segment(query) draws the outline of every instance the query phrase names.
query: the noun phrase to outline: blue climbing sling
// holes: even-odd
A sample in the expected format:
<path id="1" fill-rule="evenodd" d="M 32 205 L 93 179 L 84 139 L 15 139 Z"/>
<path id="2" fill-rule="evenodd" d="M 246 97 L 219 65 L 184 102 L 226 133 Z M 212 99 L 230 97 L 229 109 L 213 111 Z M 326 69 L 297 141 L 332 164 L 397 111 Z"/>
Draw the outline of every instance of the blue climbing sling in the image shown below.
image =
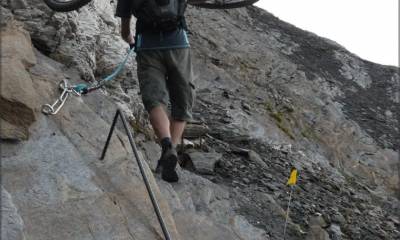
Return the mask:
<path id="1" fill-rule="evenodd" d="M 42 112 L 47 115 L 53 115 L 57 114 L 64 104 L 68 98 L 69 94 L 73 94 L 76 96 L 80 96 L 88 93 L 98 89 L 105 85 L 108 82 L 114 79 L 123 69 L 130 57 L 136 50 L 131 46 L 130 50 L 124 59 L 112 73 L 106 77 L 102 79 L 91 84 L 82 83 L 74 85 L 69 86 L 67 80 L 64 79 L 59 85 L 62 92 L 60 96 L 52 105 L 48 104 L 44 104 L 42 107 Z"/>

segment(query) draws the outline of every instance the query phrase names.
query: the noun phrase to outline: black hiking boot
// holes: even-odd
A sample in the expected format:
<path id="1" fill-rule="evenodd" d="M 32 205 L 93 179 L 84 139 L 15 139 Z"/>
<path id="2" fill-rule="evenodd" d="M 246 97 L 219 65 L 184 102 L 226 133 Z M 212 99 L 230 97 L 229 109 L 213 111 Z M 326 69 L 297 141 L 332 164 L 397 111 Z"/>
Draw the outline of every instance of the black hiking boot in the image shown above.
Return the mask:
<path id="1" fill-rule="evenodd" d="M 176 171 L 176 167 L 178 160 L 178 156 L 175 148 L 170 144 L 163 144 L 163 148 L 162 155 L 159 161 L 158 162 L 156 169 L 156 173 L 160 173 L 161 171 L 161 175 L 162 179 L 168 182 L 177 182 L 179 179 L 178 175 Z"/>

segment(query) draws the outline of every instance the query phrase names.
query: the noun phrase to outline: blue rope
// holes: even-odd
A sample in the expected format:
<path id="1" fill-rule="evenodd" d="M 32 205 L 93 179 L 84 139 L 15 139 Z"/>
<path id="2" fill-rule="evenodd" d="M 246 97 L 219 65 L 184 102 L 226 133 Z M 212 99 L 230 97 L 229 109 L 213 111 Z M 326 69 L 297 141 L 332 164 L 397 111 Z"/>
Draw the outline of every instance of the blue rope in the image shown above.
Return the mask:
<path id="1" fill-rule="evenodd" d="M 98 83 L 94 84 L 92 84 L 91 88 L 90 86 L 84 83 L 78 84 L 73 86 L 72 88 L 77 92 L 83 94 L 85 94 L 92 90 L 98 89 L 99 88 L 107 82 L 113 80 L 124 68 L 129 58 L 135 50 L 135 49 L 133 46 L 129 51 L 125 58 L 118 66 L 114 71 L 113 73 L 99 81 Z"/>
<path id="2" fill-rule="evenodd" d="M 73 88 L 75 91 L 79 93 L 83 93 L 83 92 L 87 91 L 88 85 L 84 83 L 79 84 L 75 85 L 74 84 Z"/>

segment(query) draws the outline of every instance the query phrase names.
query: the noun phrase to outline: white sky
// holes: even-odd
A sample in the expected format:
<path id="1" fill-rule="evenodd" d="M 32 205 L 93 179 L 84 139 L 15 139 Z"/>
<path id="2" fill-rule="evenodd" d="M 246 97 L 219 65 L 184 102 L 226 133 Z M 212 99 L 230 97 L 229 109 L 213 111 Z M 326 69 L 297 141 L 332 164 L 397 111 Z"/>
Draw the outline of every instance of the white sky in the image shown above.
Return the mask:
<path id="1" fill-rule="evenodd" d="M 265 9 L 277 17 L 296 26 L 332 40 L 364 59 L 381 64 L 398 66 L 399 62 L 398 33 L 399 30 L 398 9 L 399 0 L 261 0 L 254 5 Z"/>

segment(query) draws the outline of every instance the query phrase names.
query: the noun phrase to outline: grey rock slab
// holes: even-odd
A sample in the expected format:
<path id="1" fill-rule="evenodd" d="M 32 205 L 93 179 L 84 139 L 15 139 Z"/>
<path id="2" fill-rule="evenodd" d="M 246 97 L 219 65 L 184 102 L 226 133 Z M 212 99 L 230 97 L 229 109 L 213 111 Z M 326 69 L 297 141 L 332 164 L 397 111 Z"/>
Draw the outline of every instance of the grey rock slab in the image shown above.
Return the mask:
<path id="1" fill-rule="evenodd" d="M 83 156 L 89 156 L 95 159 L 99 158 L 103 147 L 107 138 L 111 125 L 111 120 L 118 106 L 108 98 L 98 92 L 95 93 L 86 95 L 81 97 L 77 97 L 73 95 L 69 96 L 63 107 L 57 115 L 48 117 L 56 122 L 59 128 L 78 148 L 83 154 Z M 79 77 L 75 71 L 68 71 L 61 74 L 66 67 L 48 58 L 36 51 L 36 53 L 39 64 L 31 69 L 35 88 L 41 90 L 40 99 L 41 103 L 51 103 L 59 96 L 58 87 L 59 82 L 66 77 L 70 78 L 69 84 L 73 84 L 80 83 L 74 79 Z M 109 146 L 107 156 L 113 156 L 117 158 L 127 155 L 128 146 L 125 133 L 116 130 Z"/>
<path id="2" fill-rule="evenodd" d="M 141 177 L 134 157 L 130 151 L 126 135 L 116 130 L 104 161 L 99 161 L 99 157 L 107 136 L 107 132 L 110 126 L 79 97 L 71 97 L 57 116 L 48 116 L 39 114 L 37 120 L 32 127 L 32 136 L 28 141 L 20 144 L 2 160 L 2 174 L 4 187 L 8 190 L 18 211 L 25 225 L 24 231 L 32 239 L 45 240 L 50 239 L 156 239 L 161 237 L 162 233 Z M 57 78 L 44 78 L 39 74 L 46 71 L 51 72 L 63 71 L 60 66 L 49 61 L 38 61 L 45 64 L 35 69 L 33 79 L 36 85 L 44 87 L 38 89 L 41 100 L 49 101 L 52 94 L 56 95 Z M 179 238 L 168 204 L 163 200 L 148 165 L 143 161 L 144 167 L 157 198 L 174 240 Z M 105 96 L 95 95 L 98 100 L 109 101 Z M 47 58 L 39 54 L 41 60 Z"/>
<path id="3" fill-rule="evenodd" d="M 179 232 L 184 239 L 263 239 L 256 236 L 262 235 L 262 230 L 254 228 L 243 218 L 235 218 L 235 216 L 228 191 L 213 183 L 208 180 L 203 178 L 188 171 L 180 170 L 180 182 L 172 184 L 166 183 L 160 180 L 159 184 L 162 194 L 168 199 L 170 207 L 173 211 L 175 222 Z M 254 238 L 249 235 L 251 230 L 254 230 Z"/>
<path id="4" fill-rule="evenodd" d="M 178 229 L 182 236 L 190 239 L 228 239 L 228 236 L 234 235 L 240 239 L 267 239 L 264 231 L 253 226 L 244 218 L 235 214 L 234 209 L 234 205 L 228 190 L 203 178 L 188 171 L 183 170 L 179 172 L 181 181 L 176 184 L 172 184 L 173 189 L 164 187 L 162 183 L 161 188 L 169 189 L 168 191 L 175 191 L 180 200 L 175 200 L 176 197 L 170 199 L 170 206 L 178 202 L 182 203 L 183 209 L 175 208 L 174 215 Z M 183 211 L 188 214 L 182 216 Z M 221 231 L 218 238 L 217 231 Z M 206 230 L 209 233 L 201 233 Z M 193 235 L 187 235 L 189 231 Z M 213 225 L 212 229 L 209 224 Z M 198 236 L 194 236 L 195 232 Z"/>
<path id="5" fill-rule="evenodd" d="M 219 161 L 222 157 L 223 156 L 219 153 L 196 152 L 195 152 L 191 152 L 188 154 L 193 164 L 196 171 L 197 172 L 201 174 L 213 174 L 215 165 L 217 161 Z"/>
<path id="6" fill-rule="evenodd" d="M 148 142 L 143 142 L 140 144 L 143 149 L 143 153 L 145 154 L 146 158 L 145 158 L 148 162 L 149 165 L 151 169 L 155 170 L 159 159 L 160 159 L 161 155 L 161 148 L 157 143 L 150 141 L 146 141 Z"/>
<path id="7" fill-rule="evenodd" d="M 225 239 L 238 240 L 241 238 L 235 233 L 231 229 L 224 225 L 216 223 L 204 216 L 186 212 L 179 212 L 174 215 L 177 225 L 178 230 L 181 234 L 183 239 L 202 240 L 206 239 L 211 240 L 218 240 Z"/>
<path id="8" fill-rule="evenodd" d="M 172 213 L 174 213 L 177 211 L 191 211 L 195 212 L 195 207 L 193 203 L 192 196 L 190 192 L 186 192 L 178 194 L 178 192 L 174 190 L 174 186 L 160 178 L 156 178 L 161 194 L 164 198 L 168 200 L 168 203 Z"/>
<path id="9" fill-rule="evenodd" d="M 112 193 L 114 204 L 118 205 L 125 216 L 128 225 L 133 233 L 139 230 L 144 239 L 149 238 L 149 239 L 156 238 L 163 236 L 155 213 L 143 181 L 143 179 L 139 172 L 138 166 L 132 153 L 128 159 L 123 158 L 118 161 L 111 161 L 96 164 L 99 176 L 98 181 L 102 183 L 106 190 Z M 179 234 L 176 229 L 174 220 L 171 209 L 166 200 L 166 196 L 161 193 L 152 172 L 147 164 L 143 159 L 143 155 L 139 152 L 139 156 L 143 162 L 144 171 L 147 176 L 151 188 L 154 193 L 159 205 L 161 212 L 171 236 L 175 239 L 181 239 Z M 138 223 L 143 225 L 143 228 L 135 229 Z"/>
<path id="10" fill-rule="evenodd" d="M 207 211 L 210 205 L 210 201 L 215 198 L 215 185 L 211 182 L 199 176 L 197 176 L 185 170 L 182 170 L 178 172 L 180 176 L 180 181 L 176 184 L 173 185 L 173 189 L 178 195 L 182 202 L 186 202 L 187 196 L 190 196 L 191 201 L 189 205 L 184 204 L 190 208 L 187 209 L 192 209 L 192 203 L 195 211 Z"/>
<path id="11" fill-rule="evenodd" d="M 46 124 L 44 121 L 40 121 L 43 126 L 38 126 L 37 133 L 42 136 L 35 135 L 32 140 L 25 143 L 15 156 L 3 159 L 2 175 L 4 180 L 3 185 L 8 189 L 15 199 L 14 201 L 26 225 L 25 232 L 29 235 L 31 239 L 52 239 L 60 237 L 75 238 L 80 235 L 84 240 L 90 233 L 84 224 L 85 218 L 81 211 L 75 211 L 77 207 L 81 206 L 86 202 L 92 202 L 101 195 L 101 191 L 91 180 L 93 173 L 85 164 L 84 160 L 78 154 L 75 147 L 63 136 L 57 131 L 55 126 Z M 49 135 L 45 132 L 51 129 L 56 135 Z M 53 228 L 48 228 L 50 224 Z M 73 231 L 74 235 L 70 235 Z"/>
<path id="12" fill-rule="evenodd" d="M 79 239 L 90 239 L 92 235 L 99 239 L 108 239 L 115 237 L 122 239 L 129 239 L 131 234 L 138 239 L 152 239 L 161 234 L 160 229 L 156 234 L 153 229 L 157 229 L 158 224 L 141 178 L 138 174 L 137 164 L 133 160 L 133 156 L 119 160 L 112 155 L 102 162 L 84 155 L 86 151 L 79 151 L 78 148 L 90 148 L 79 144 L 76 148 L 62 133 L 57 130 L 58 126 L 51 121 L 46 125 L 44 120 L 40 119 L 41 126 L 34 132 L 42 136 L 35 135 L 31 142 L 26 143 L 16 156 L 3 159 L 3 173 L 5 186 L 12 189 L 12 193 L 24 220 L 28 226 L 26 230 L 33 239 L 52 239 L 56 238 Z M 151 171 L 146 170 L 151 181 Z M 168 217 L 167 209 L 163 216 Z M 47 135 L 49 130 L 55 134 Z M 47 227 L 52 222 L 52 229 Z M 152 188 L 157 189 L 154 184 Z"/>
<path id="13" fill-rule="evenodd" d="M 25 240 L 24 229 L 24 223 L 21 217 L 18 212 L 18 210 L 14 204 L 12 197 L 2 185 L 1 190 L 1 226 L 0 233 L 1 239 L 6 240 Z"/>
<path id="14" fill-rule="evenodd" d="M 251 240 L 265 240 L 270 239 L 267 235 L 265 231 L 258 228 L 256 228 L 252 225 L 242 216 L 237 215 L 233 219 L 233 229 L 241 238 Z"/>
<path id="15" fill-rule="evenodd" d="M 274 230 L 269 232 L 271 239 L 280 239 L 284 237 L 282 235 L 283 231 L 283 227 L 285 222 L 286 214 L 285 210 L 277 202 L 272 195 L 260 192 L 255 193 L 257 199 L 262 203 L 262 208 L 258 209 L 259 207 L 252 205 L 257 208 L 257 211 L 264 212 L 265 216 L 262 223 L 264 225 L 264 229 L 272 229 Z M 287 230 L 289 236 L 299 236 L 299 232 L 289 215 Z M 245 201 L 251 201 L 249 200 L 242 200 Z M 296 239 L 295 237 L 292 238 Z M 293 239 L 289 238 L 287 239 Z M 244 196 L 245 197 L 248 195 Z"/>
<path id="16" fill-rule="evenodd" d="M 227 225 L 229 217 L 234 215 L 230 200 L 229 192 L 224 188 L 202 177 L 185 170 L 179 171 L 180 179 L 178 183 L 172 185 L 173 189 L 179 197 L 180 201 L 185 209 L 185 210 L 195 212 L 204 213 L 202 214 L 208 213 L 216 221 Z"/>

